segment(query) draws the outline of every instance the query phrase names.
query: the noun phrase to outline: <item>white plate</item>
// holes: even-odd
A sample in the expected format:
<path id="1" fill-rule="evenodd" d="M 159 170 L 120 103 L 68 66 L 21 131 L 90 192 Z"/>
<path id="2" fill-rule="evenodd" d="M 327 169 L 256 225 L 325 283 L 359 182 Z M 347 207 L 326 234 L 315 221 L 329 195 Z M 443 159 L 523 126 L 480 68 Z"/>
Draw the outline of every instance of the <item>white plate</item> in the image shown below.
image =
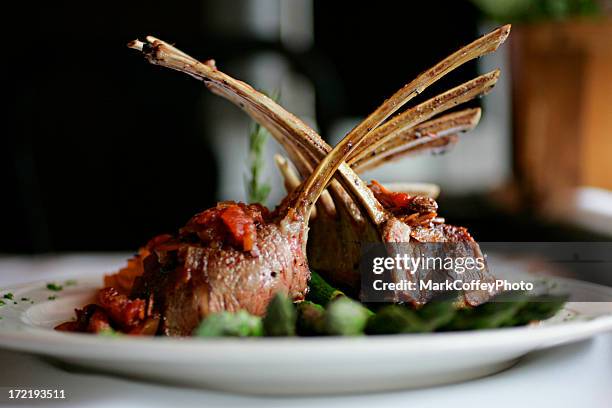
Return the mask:
<path id="1" fill-rule="evenodd" d="M 535 326 L 468 332 L 338 338 L 326 337 L 315 338 L 187 339 L 123 337 L 119 338 L 54 332 L 54 325 L 72 318 L 74 308 L 84 306 L 101 284 L 101 279 L 79 279 L 77 285 L 65 287 L 61 292 L 48 291 L 45 281 L 2 289 L 0 296 L 11 291 L 17 304 L 5 299 L 6 304 L 0 307 L 0 346 L 50 357 L 82 367 L 138 378 L 245 393 L 270 394 L 315 394 L 377 391 L 420 387 L 460 381 L 488 375 L 512 366 L 517 359 L 531 351 L 580 340 L 612 329 L 612 304 L 603 302 L 571 303 L 554 318 Z M 594 300 L 611 298 L 612 288 L 576 281 L 564 280 L 572 289 L 587 293 Z M 58 296 L 55 300 L 47 300 L 52 295 Z M 20 301 L 24 297 L 35 301 Z"/>

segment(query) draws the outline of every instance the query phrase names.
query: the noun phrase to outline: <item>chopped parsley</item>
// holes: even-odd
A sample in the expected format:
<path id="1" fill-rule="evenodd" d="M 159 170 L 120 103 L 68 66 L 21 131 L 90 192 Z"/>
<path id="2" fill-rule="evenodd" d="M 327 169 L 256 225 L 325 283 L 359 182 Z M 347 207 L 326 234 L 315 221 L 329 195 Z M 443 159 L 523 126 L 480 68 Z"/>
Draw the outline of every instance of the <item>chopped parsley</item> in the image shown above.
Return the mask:
<path id="1" fill-rule="evenodd" d="M 63 290 L 63 286 L 59 285 L 55 283 L 48 283 L 46 286 L 47 289 L 53 291 L 59 291 Z"/>
<path id="2" fill-rule="evenodd" d="M 57 297 L 54 295 L 50 296 L 49 295 L 48 300 L 55 300 Z"/>
<path id="3" fill-rule="evenodd" d="M 66 280 L 64 283 L 65 286 L 73 286 L 77 284 L 77 280 L 73 279 L 68 279 L 70 280 Z"/>
<path id="4" fill-rule="evenodd" d="M 12 295 L 14 294 L 9 292 L 9 293 L 4 294 L 3 298 L 5 299 L 12 300 L 13 300 L 14 295 Z"/>
<path id="5" fill-rule="evenodd" d="M 29 298 L 25 297 L 23 297 L 22 296 L 21 301 L 29 301 Z"/>
<path id="6" fill-rule="evenodd" d="M 0 306 L 5 305 L 5 302 L 2 300 L 0 300 Z"/>
<path id="7" fill-rule="evenodd" d="M 12 302 L 16 305 L 19 303 L 16 301 Z"/>

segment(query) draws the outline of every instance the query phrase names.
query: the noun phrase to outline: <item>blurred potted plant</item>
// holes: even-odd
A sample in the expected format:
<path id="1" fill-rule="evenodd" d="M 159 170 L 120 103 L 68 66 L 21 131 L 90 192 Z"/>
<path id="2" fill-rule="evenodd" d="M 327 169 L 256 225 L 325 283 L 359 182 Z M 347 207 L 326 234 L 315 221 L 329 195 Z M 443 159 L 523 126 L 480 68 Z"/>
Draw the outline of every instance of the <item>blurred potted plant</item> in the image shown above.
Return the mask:
<path id="1" fill-rule="evenodd" d="M 514 22 L 511 41 L 514 153 L 514 167 L 520 202 L 536 209 L 558 214 L 579 187 L 588 186 L 612 190 L 612 35 L 612 20 L 609 16 L 610 1 L 580 0 L 472 0 L 487 18 L 500 22 Z"/>

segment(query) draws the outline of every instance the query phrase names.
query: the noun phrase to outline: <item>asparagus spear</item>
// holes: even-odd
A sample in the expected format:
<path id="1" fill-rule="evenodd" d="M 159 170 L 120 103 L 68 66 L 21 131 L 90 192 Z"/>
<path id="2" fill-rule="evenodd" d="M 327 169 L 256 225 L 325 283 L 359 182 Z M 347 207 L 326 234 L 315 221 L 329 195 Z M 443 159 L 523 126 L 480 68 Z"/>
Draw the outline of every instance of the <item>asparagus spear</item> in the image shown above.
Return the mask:
<path id="1" fill-rule="evenodd" d="M 331 301 L 337 298 L 345 296 L 343 292 L 333 287 L 328 283 L 315 271 L 311 271 L 311 276 L 309 284 L 309 291 L 306 298 L 310 301 L 320 305 L 325 306 Z"/>
<path id="2" fill-rule="evenodd" d="M 242 310 L 235 313 L 227 312 L 222 312 L 211 314 L 205 318 L 196 330 L 195 335 L 201 337 L 224 337 L 222 336 L 236 337 L 263 336 L 262 322 L 260 318 L 249 314 L 248 312 Z"/>
<path id="3" fill-rule="evenodd" d="M 439 328 L 448 325 L 454 318 L 457 312 L 457 308 L 453 299 L 447 299 L 443 300 L 433 300 L 431 301 L 416 312 L 418 316 L 427 328 L 427 331 L 434 331 Z"/>
<path id="4" fill-rule="evenodd" d="M 291 336 L 295 335 L 296 323 L 296 311 L 292 301 L 284 294 L 278 292 L 273 298 L 268 306 L 266 315 L 263 320 L 263 327 L 266 336 Z"/>
<path id="5" fill-rule="evenodd" d="M 454 319 L 443 329 L 447 330 L 467 330 L 490 329 L 505 326 L 519 310 L 523 304 L 522 300 L 513 302 L 489 302 L 478 306 L 474 308 L 467 308 L 459 310 Z"/>
<path id="6" fill-rule="evenodd" d="M 340 297 L 330 302 L 328 307 L 324 316 L 324 326 L 326 334 L 347 336 L 354 335 L 359 335 L 363 334 L 369 317 L 373 313 L 360 303 L 345 297 Z"/>
<path id="7" fill-rule="evenodd" d="M 318 335 L 325 334 L 324 322 L 325 310 L 322 306 L 309 301 L 303 301 L 297 305 L 297 332 L 301 335 Z"/>
<path id="8" fill-rule="evenodd" d="M 387 334 L 410 333 L 424 332 L 429 331 L 428 326 L 424 323 L 415 310 L 408 309 L 407 307 L 398 305 L 390 305 L 382 308 L 374 315 L 369 320 L 366 329 L 366 334 Z"/>
<path id="9" fill-rule="evenodd" d="M 563 306 L 567 300 L 567 296 L 563 295 L 542 295 L 524 304 L 520 309 L 506 324 L 508 326 L 519 326 L 528 324 L 534 321 L 538 321 L 547 319 L 555 315 Z"/>

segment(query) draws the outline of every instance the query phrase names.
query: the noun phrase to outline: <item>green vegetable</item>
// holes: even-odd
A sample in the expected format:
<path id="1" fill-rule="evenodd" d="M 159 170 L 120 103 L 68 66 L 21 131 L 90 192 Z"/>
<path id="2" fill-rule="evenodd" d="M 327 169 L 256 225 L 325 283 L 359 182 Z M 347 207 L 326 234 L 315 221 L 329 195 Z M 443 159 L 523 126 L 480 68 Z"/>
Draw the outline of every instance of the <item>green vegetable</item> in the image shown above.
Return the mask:
<path id="1" fill-rule="evenodd" d="M 567 300 L 567 296 L 561 295 L 543 295 L 527 302 L 521 307 L 515 315 L 506 322 L 506 326 L 519 326 L 528 324 L 534 321 L 538 321 L 547 319 L 555 315 L 563 306 Z"/>
<path id="2" fill-rule="evenodd" d="M 488 302 L 474 308 L 458 311 L 458 318 L 453 320 L 448 327 L 459 330 L 516 326 L 524 325 L 534 321 L 539 321 L 547 319 L 555 315 L 563 306 L 569 297 L 565 294 L 554 294 L 532 295 L 524 293 L 515 293 L 510 292 L 497 295 Z"/>
<path id="3" fill-rule="evenodd" d="M 54 295 L 50 296 L 49 295 L 48 300 L 55 300 L 57 297 Z"/>
<path id="4" fill-rule="evenodd" d="M 501 327 L 506 325 L 523 305 L 519 302 L 494 302 L 484 304 L 474 308 L 468 308 L 459 310 L 456 316 L 445 329 L 454 330 L 468 330 L 489 329 Z"/>
<path id="5" fill-rule="evenodd" d="M 309 291 L 306 297 L 306 299 L 320 305 L 326 306 L 331 301 L 337 298 L 346 296 L 343 292 L 333 287 L 327 282 L 315 271 L 311 271 L 311 275 L 309 285 Z"/>
<path id="6" fill-rule="evenodd" d="M 195 335 L 201 337 L 253 337 L 262 336 L 263 332 L 261 318 L 251 315 L 247 312 L 242 310 L 235 313 L 225 312 L 214 313 L 206 317 L 195 331 Z"/>
<path id="7" fill-rule="evenodd" d="M 295 335 L 296 327 L 296 319 L 297 315 L 293 303 L 285 294 L 278 292 L 273 298 L 268 306 L 266 315 L 263 320 L 263 325 L 265 336 L 291 336 Z"/>
<path id="8" fill-rule="evenodd" d="M 63 290 L 63 286 L 59 285 L 55 283 L 48 283 L 46 286 L 47 289 L 53 291 L 59 291 Z"/>
<path id="9" fill-rule="evenodd" d="M 414 309 L 404 305 L 392 304 L 381 307 L 375 314 L 362 304 L 344 296 L 338 297 L 328 303 L 327 308 L 308 300 L 295 305 L 287 296 L 279 292 L 273 298 L 268 306 L 267 313 L 263 320 L 242 310 L 236 313 L 224 312 L 213 314 L 207 317 L 194 332 L 195 336 L 205 337 L 228 336 L 244 337 L 251 336 L 292 336 L 298 334 L 303 336 L 326 335 L 337 335 L 346 336 L 368 334 L 426 333 L 435 331 L 472 330 L 524 325 L 534 321 L 550 318 L 561 308 L 567 299 L 566 295 L 553 295 L 529 296 L 524 293 L 504 293 L 479 306 L 457 309 L 455 298 L 435 299 L 419 309 Z"/>
<path id="10" fill-rule="evenodd" d="M 13 300 L 14 295 L 13 294 L 9 292 L 9 293 L 4 294 L 3 298 L 5 299 L 12 300 Z"/>
<path id="11" fill-rule="evenodd" d="M 346 336 L 363 334 L 369 317 L 373 314 L 371 311 L 358 302 L 345 297 L 340 297 L 329 303 L 324 318 L 324 328 L 326 333 L 332 335 L 341 335 Z"/>
<path id="12" fill-rule="evenodd" d="M 5 304 L 5 302 L 1 300 L 0 301 L 0 306 L 6 305 Z"/>
<path id="13" fill-rule="evenodd" d="M 309 301 L 303 301 L 297 305 L 297 331 L 299 335 L 317 335 L 325 333 L 324 324 L 325 310 L 322 306 Z"/>
<path id="14" fill-rule="evenodd" d="M 101 330 L 97 333 L 98 335 L 106 337 L 121 337 L 122 335 L 122 333 L 116 331 L 109 327 Z"/>
<path id="15" fill-rule="evenodd" d="M 434 331 L 449 324 L 453 319 L 457 312 L 457 308 L 453 299 L 439 300 L 434 299 L 417 311 L 417 314 L 427 328 L 427 331 Z"/>
<path id="16" fill-rule="evenodd" d="M 523 293 L 518 294 L 510 292 L 498 295 L 490 301 L 476 307 L 469 307 L 457 310 L 452 300 L 432 301 L 419 310 L 414 310 L 404 306 L 396 305 L 391 305 L 381 308 L 368 322 L 366 333 L 371 334 L 387 334 L 461 330 L 475 330 L 524 325 L 532 321 L 543 320 L 551 317 L 560 310 L 566 300 L 566 296 L 559 295 L 529 296 Z"/>
<path id="17" fill-rule="evenodd" d="M 390 305 L 382 308 L 374 315 L 369 320 L 366 329 L 366 334 L 389 334 L 410 333 L 425 332 L 430 331 L 430 327 L 419 317 L 416 311 L 400 305 Z"/>
<path id="18" fill-rule="evenodd" d="M 21 300 L 22 301 L 29 301 L 30 299 L 26 297 L 22 297 Z"/>

